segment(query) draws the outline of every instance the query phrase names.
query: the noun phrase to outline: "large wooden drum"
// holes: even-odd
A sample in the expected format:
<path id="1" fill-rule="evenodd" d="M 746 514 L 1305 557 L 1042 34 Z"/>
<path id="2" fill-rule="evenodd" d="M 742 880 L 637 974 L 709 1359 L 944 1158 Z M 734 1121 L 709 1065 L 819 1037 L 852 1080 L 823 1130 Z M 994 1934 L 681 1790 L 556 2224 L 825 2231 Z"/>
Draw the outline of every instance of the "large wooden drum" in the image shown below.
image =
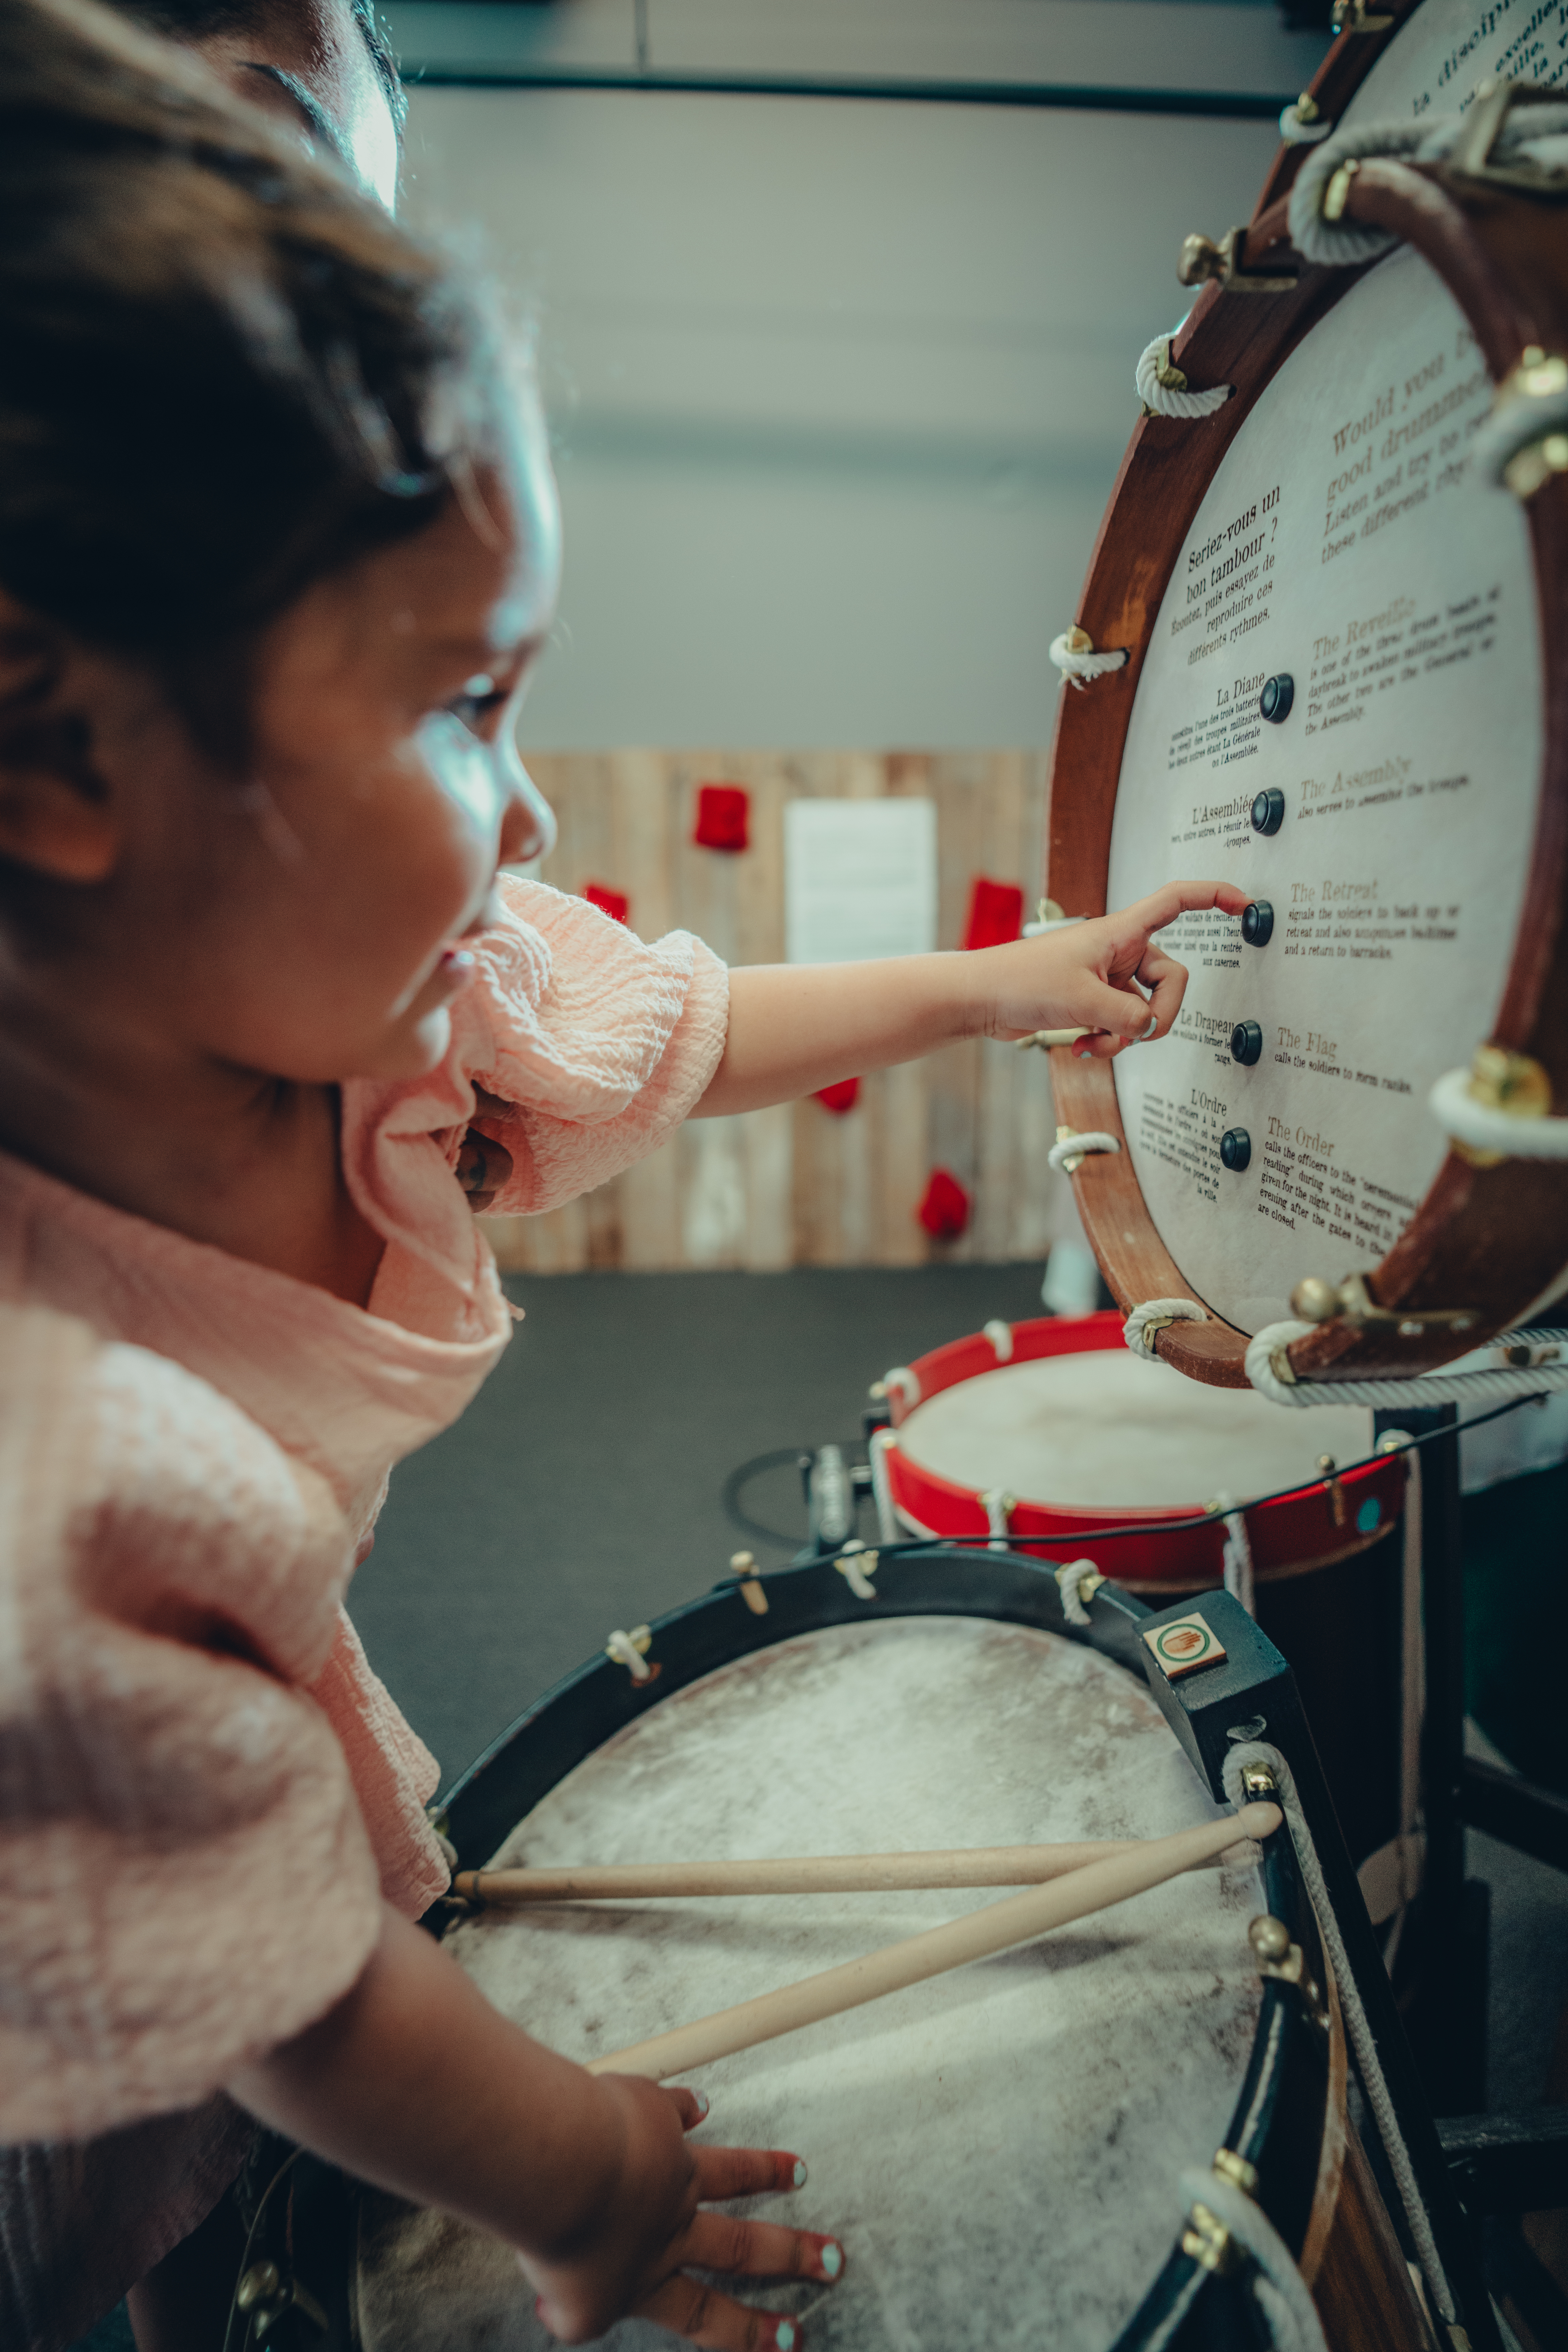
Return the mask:
<path id="1" fill-rule="evenodd" d="M 810 2184 L 777 2210 L 842 2234 L 848 2263 L 838 2285 L 759 2289 L 761 2302 L 798 2315 L 818 2352 L 1050 2344 L 1063 2352 L 1258 2341 L 1246 2274 L 1206 2254 L 1191 2176 L 1247 2180 L 1300 2263 L 1337 2348 L 1423 2341 L 1405 2263 L 1346 2116 L 1344 2045 L 1316 1933 L 1283 1832 L 1265 1858 L 1198 1872 L 1042 1941 L 699 2070 L 715 2137 L 801 2150 Z M 887 1562 L 871 1601 L 856 1600 L 829 1563 L 768 1577 L 769 1615 L 759 1621 L 732 1587 L 655 1628 L 648 1684 L 602 1658 L 548 1697 L 457 1790 L 448 1820 L 466 1866 L 744 1857 L 1147 1834 L 1215 1819 L 1216 1810 L 1150 1693 L 1139 1662 L 1141 1603 L 1097 1605 L 1091 1632 L 1066 1628 L 1052 1577 L 1017 1558 L 978 1551 Z M 496 2004 L 564 2053 L 585 2060 L 914 1932 L 988 1898 L 949 1893 L 598 1904 L 480 1916 L 448 1929 L 446 1945 Z M 363 2352 L 545 2352 L 549 2343 L 510 2252 L 445 2218 L 370 2197 L 358 2216 L 354 2301 Z M 1311 1985 L 1262 1977 L 1247 1925 L 1266 1910 L 1288 1921 Z M 668 2340 L 645 2323 L 623 2322 L 608 2339 L 624 2351 Z"/>
<path id="2" fill-rule="evenodd" d="M 1172 348 L 1191 388 L 1236 387 L 1226 405 L 1196 421 L 1148 415 L 1136 430 L 1093 560 L 1078 619 L 1097 650 L 1126 653 L 1125 666 L 1063 694 L 1053 757 L 1047 888 L 1073 915 L 1126 903 L 1173 874 L 1219 874 L 1247 888 L 1255 919 L 1187 916 L 1166 936 L 1193 975 L 1174 1034 L 1109 1065 L 1052 1054 L 1062 1129 L 1109 1131 L 1123 1148 L 1084 1159 L 1073 1181 L 1084 1224 L 1119 1301 L 1189 1297 L 1207 1317 L 1161 1329 L 1160 1356 L 1200 1381 L 1240 1386 L 1248 1336 L 1286 1318 L 1302 1277 L 1355 1286 L 1287 1360 L 1296 1379 L 1408 1373 L 1455 1357 L 1554 1295 L 1568 1265 L 1568 1165 L 1453 1150 L 1426 1098 L 1435 1082 L 1491 1045 L 1490 1077 L 1507 1102 L 1568 1111 L 1567 713 L 1561 677 L 1568 480 L 1547 456 L 1521 496 L 1480 479 L 1467 459 L 1496 403 L 1531 402 L 1568 343 L 1568 178 L 1496 171 L 1482 153 L 1442 164 L 1367 158 L 1335 190 L 1341 226 L 1383 228 L 1399 240 L 1388 256 L 1352 268 L 1306 265 L 1290 246 L 1284 190 L 1307 150 L 1282 156 L 1265 206 L 1227 251 L 1189 250 L 1187 268 L 1215 272 Z M 1373 36 L 1346 34 L 1317 84 L 1324 115 L 1350 122 L 1455 111 L 1508 43 L 1496 7 L 1426 0 Z"/>

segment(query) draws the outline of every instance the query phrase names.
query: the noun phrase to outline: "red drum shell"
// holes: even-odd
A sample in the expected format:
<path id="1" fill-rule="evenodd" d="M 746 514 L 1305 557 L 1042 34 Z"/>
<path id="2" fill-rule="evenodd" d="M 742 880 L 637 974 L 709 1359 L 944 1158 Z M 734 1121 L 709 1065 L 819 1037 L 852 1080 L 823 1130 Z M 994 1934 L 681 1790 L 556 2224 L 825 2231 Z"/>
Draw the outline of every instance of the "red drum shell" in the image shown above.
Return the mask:
<path id="1" fill-rule="evenodd" d="M 1073 1507 L 1021 1496 L 1008 1516 L 1011 1535 L 1043 1537 L 1070 1551 L 1093 1554 L 1101 1572 L 1134 1591 L 1155 1592 L 1215 1586 L 1223 1581 L 1224 1525 L 1203 1519 L 1203 1507 L 1186 1502 L 1158 1508 Z M 1403 1458 L 1394 1456 L 1347 1471 L 1334 1481 L 1340 1499 L 1327 1484 L 1247 1508 L 1247 1526 L 1258 1580 L 1280 1580 L 1348 1558 L 1384 1537 L 1403 1510 L 1406 1475 Z M 912 1462 L 895 1443 L 883 1454 L 889 1488 L 899 1512 L 921 1531 L 963 1541 L 990 1535 L 990 1521 L 978 1490 L 958 1484 Z M 1041 1318 L 1014 1324 L 1012 1364 L 1067 1354 L 1124 1349 L 1122 1317 L 1109 1311 L 1080 1318 Z M 992 1340 L 982 1332 L 950 1342 L 914 1360 L 909 1368 L 919 1381 L 921 1402 L 1000 1366 Z M 1095 1530 L 1145 1522 L 1163 1531 L 1121 1538 L 1094 1555 Z M 915 1409 L 894 1388 L 889 1396 L 895 1432 Z M 1357 1524 L 1369 1501 L 1379 1507 L 1369 1529 Z M 1183 1517 L 1194 1521 L 1190 1532 L 1163 1524 Z"/>

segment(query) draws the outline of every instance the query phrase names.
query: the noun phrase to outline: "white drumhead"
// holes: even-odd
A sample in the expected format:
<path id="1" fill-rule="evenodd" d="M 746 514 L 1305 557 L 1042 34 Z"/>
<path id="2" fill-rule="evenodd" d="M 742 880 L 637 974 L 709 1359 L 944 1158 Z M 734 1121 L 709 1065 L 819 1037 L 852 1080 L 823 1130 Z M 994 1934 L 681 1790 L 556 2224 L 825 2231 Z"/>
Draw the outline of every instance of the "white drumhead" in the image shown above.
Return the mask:
<path id="1" fill-rule="evenodd" d="M 1443 1161 L 1447 1142 L 1426 1106 L 1430 1084 L 1489 1034 L 1514 947 L 1530 861 L 1543 750 L 1542 651 L 1526 522 L 1516 500 L 1475 482 L 1464 467 L 1472 428 L 1489 410 L 1489 377 L 1456 305 L 1423 259 L 1400 249 L 1350 290 L 1268 383 L 1213 478 L 1152 625 L 1124 751 L 1111 839 L 1108 903 L 1125 906 L 1173 875 L 1221 875 L 1274 908 L 1273 939 L 1260 950 L 1243 945 L 1235 919 L 1188 915 L 1163 935 L 1193 975 L 1175 1032 L 1154 1050 L 1119 1056 L 1114 1073 L 1128 1148 L 1155 1226 L 1196 1296 L 1247 1333 L 1284 1317 L 1296 1281 L 1376 1265 L 1398 1237 Z M 1258 690 L 1278 672 L 1294 678 L 1295 706 L 1282 725 L 1263 722 Z M 1284 793 L 1283 827 L 1267 837 L 1249 824 L 1253 795 L 1273 786 Z M 1233 1024 L 1250 1018 L 1262 1029 L 1261 1060 L 1243 1067 L 1228 1051 Z M 1220 1139 L 1234 1128 L 1251 1139 L 1244 1174 L 1221 1165 Z"/>
<path id="2" fill-rule="evenodd" d="M 1006 2347 L 1104 2352 L 1169 2254 L 1183 2217 L 1177 2176 L 1222 2145 L 1250 2053 L 1260 1999 L 1245 1931 L 1264 1900 L 1256 1870 L 1200 1871 L 1040 1941 L 703 2069 L 694 2077 L 713 2101 L 704 2139 L 795 2148 L 811 2168 L 803 2192 L 752 2201 L 756 2210 L 841 2234 L 849 2260 L 837 2286 L 760 2289 L 757 2300 L 804 2315 L 810 2352 L 1001 2352 Z M 496 1864 L 793 1854 L 1164 1833 L 1217 1814 L 1143 1687 L 1086 1647 L 986 1620 L 940 1618 L 842 1627 L 793 1641 L 729 1666 L 656 1706 L 568 1776 L 502 1845 Z M 446 1945 L 499 2007 L 564 2053 L 585 2059 L 828 1967 L 994 1898 L 994 1891 L 557 1907 L 526 1918 L 489 1915 L 455 1930 Z M 508 2250 L 438 2217 L 400 2210 L 363 2244 L 358 2288 L 366 2352 L 542 2352 L 549 2343 Z M 668 2341 L 643 2322 L 611 2331 L 616 2352 Z"/>
<path id="3" fill-rule="evenodd" d="M 1347 124 L 1407 120 L 1428 114 L 1455 114 L 1469 104 L 1482 82 L 1501 78 L 1557 86 L 1568 79 L 1563 36 L 1568 26 L 1563 0 L 1550 0 L 1528 9 L 1500 7 L 1495 0 L 1423 0 L 1381 53 L 1339 120 Z"/>
<path id="4" fill-rule="evenodd" d="M 1018 1497 L 1070 1508 L 1202 1508 L 1222 1491 L 1243 1502 L 1314 1478 L 1323 1452 L 1348 1465 L 1371 1452 L 1373 1418 L 1364 1409 L 1327 1407 L 1299 1414 L 1282 1411 L 1252 1391 L 1203 1387 L 1158 1362 L 1144 1363 L 1121 1347 L 1002 1365 L 924 1400 L 899 1427 L 897 1444 L 912 1462 L 935 1475 L 981 1492 L 1000 1487 Z"/>

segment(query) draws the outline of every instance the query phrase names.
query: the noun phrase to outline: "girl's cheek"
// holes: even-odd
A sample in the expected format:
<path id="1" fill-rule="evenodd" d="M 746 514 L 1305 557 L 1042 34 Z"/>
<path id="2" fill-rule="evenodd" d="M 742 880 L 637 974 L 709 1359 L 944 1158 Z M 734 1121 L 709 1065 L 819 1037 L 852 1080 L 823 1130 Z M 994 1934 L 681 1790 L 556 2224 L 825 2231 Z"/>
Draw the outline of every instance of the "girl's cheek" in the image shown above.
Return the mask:
<path id="1" fill-rule="evenodd" d="M 449 712 L 432 713 L 421 723 L 417 737 L 419 752 L 430 775 L 464 820 L 476 842 L 493 849 L 510 798 L 510 790 L 494 750 L 470 733 L 460 719 Z"/>

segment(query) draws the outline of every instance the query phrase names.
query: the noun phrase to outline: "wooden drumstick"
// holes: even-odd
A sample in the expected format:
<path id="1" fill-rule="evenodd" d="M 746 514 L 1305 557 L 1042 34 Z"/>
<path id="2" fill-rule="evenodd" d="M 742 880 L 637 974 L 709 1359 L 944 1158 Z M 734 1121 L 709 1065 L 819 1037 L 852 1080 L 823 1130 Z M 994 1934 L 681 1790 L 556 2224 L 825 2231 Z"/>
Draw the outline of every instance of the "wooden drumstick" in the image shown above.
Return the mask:
<path id="1" fill-rule="evenodd" d="M 831 2016 L 974 1959 L 988 1957 L 1138 1894 L 1217 1856 L 1242 1840 L 1266 1838 L 1280 1825 L 1281 1811 L 1268 1802 L 1253 1802 L 1230 1818 L 1153 1840 L 1136 1843 L 1121 1853 L 1068 1873 L 1064 1877 L 805 1979 L 589 2063 L 591 2074 L 616 2072 L 662 2080 Z"/>
<path id="2" fill-rule="evenodd" d="M 1139 1841 L 1119 1840 L 903 1853 L 714 1862 L 522 1868 L 458 1873 L 452 1890 L 482 1908 L 584 1900 L 873 1892 L 1025 1885 L 1041 1883 L 1141 1844 Z"/>

